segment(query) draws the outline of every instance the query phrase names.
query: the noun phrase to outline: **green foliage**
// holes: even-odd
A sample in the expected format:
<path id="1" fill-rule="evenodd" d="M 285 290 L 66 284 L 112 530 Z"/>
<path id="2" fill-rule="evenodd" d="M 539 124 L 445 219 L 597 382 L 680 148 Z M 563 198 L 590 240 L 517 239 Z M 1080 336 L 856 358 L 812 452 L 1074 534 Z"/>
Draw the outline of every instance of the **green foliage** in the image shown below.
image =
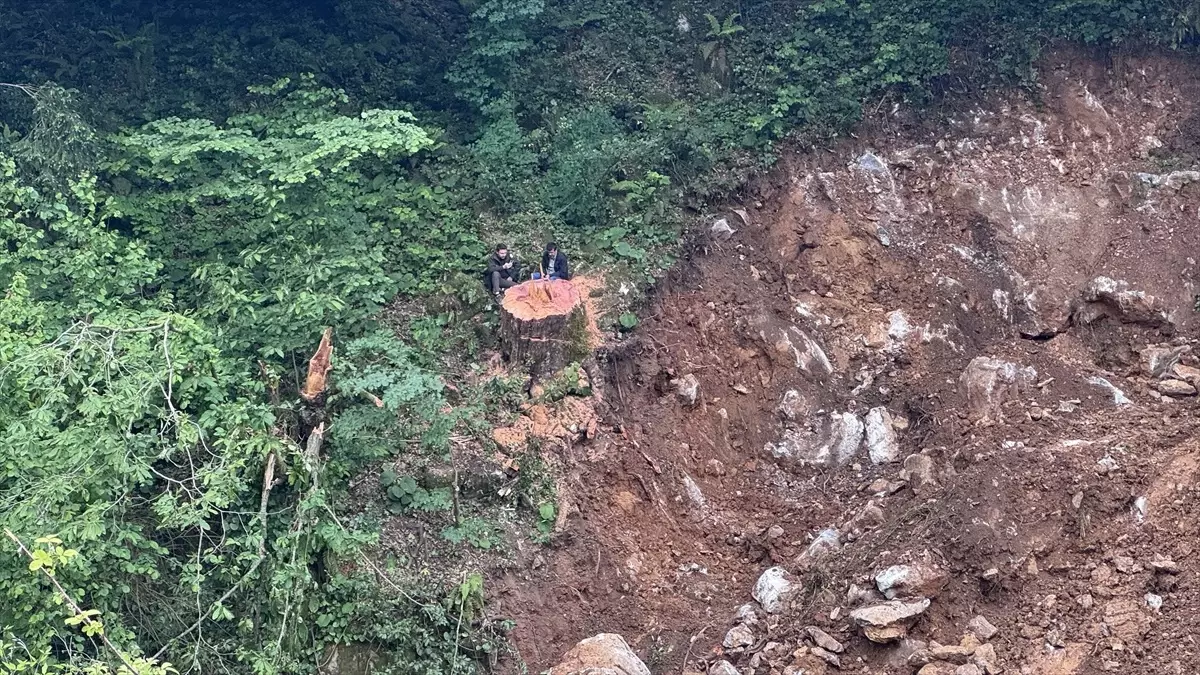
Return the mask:
<path id="1" fill-rule="evenodd" d="M 636 314 L 627 312 L 620 315 L 618 319 L 618 322 L 622 329 L 627 330 L 625 331 L 631 330 L 637 326 L 639 322 Z"/>
<path id="2" fill-rule="evenodd" d="M 451 490 L 447 488 L 428 490 L 420 486 L 412 476 L 402 476 L 398 477 L 393 469 L 389 467 L 382 472 L 380 479 L 380 484 L 385 490 L 385 495 L 390 502 L 389 509 L 394 514 L 402 513 L 408 510 L 429 511 L 444 511 L 451 507 Z"/>
<path id="3" fill-rule="evenodd" d="M 461 523 L 448 526 L 442 530 L 441 535 L 445 540 L 455 544 L 460 544 L 465 542 L 478 549 L 485 550 L 491 549 L 498 540 L 498 534 L 496 526 L 484 518 L 475 517 L 463 519 Z"/>

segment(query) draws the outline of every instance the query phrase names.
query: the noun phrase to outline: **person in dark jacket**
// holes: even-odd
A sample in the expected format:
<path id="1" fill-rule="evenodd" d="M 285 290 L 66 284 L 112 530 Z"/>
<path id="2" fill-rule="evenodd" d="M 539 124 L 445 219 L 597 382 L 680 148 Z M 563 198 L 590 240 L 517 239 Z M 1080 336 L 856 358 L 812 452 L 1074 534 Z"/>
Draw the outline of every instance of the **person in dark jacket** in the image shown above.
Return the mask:
<path id="1" fill-rule="evenodd" d="M 556 279 L 569 280 L 571 277 L 567 257 L 558 248 L 557 243 L 551 242 L 547 244 L 547 246 L 542 258 L 542 269 L 546 277 L 551 280 Z M 540 278 L 541 274 L 535 273 L 534 278 Z"/>
<path id="2" fill-rule="evenodd" d="M 510 256 L 506 245 L 500 244 L 489 258 L 485 275 L 485 281 L 490 291 L 496 295 L 500 295 L 503 290 L 517 285 L 520 271 L 519 262 Z"/>

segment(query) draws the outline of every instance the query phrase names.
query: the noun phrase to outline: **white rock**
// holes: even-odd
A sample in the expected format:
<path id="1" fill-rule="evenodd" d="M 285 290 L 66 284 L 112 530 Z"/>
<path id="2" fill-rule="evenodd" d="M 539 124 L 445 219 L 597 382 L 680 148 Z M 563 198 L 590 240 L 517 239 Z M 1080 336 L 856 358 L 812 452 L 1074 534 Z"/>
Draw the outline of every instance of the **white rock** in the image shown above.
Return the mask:
<path id="1" fill-rule="evenodd" d="M 896 462 L 900 459 L 900 450 L 891 416 L 885 407 L 877 407 L 870 410 L 865 419 L 865 435 L 867 448 L 871 461 L 875 464 L 882 464 Z"/>
<path id="2" fill-rule="evenodd" d="M 838 413 L 834 412 L 817 422 L 817 429 L 786 429 L 778 442 L 767 444 L 764 449 L 774 457 L 828 468 L 844 466 L 854 457 L 862 443 L 865 428 L 862 422 L 852 413 Z"/>
<path id="3" fill-rule="evenodd" d="M 1151 593 L 1146 593 L 1145 596 L 1147 607 L 1156 612 L 1161 610 L 1163 603 L 1163 598 L 1157 594 Z"/>
<path id="4" fill-rule="evenodd" d="M 619 634 L 601 634 L 582 641 L 565 654 L 561 663 L 550 670 L 550 675 L 572 675 L 582 672 L 598 675 L 651 675 L 650 671 Z"/>
<path id="5" fill-rule="evenodd" d="M 783 611 L 790 596 L 794 589 L 794 584 L 790 579 L 790 575 L 781 567 L 772 567 L 763 572 L 755 585 L 752 595 L 768 613 L 778 613 Z"/>

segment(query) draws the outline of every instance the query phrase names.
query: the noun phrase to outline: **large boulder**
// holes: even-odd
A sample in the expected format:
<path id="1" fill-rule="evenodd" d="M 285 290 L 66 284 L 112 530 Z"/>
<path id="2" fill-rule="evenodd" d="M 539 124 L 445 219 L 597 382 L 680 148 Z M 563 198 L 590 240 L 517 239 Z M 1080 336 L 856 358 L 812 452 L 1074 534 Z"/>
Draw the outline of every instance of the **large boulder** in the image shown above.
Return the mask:
<path id="1" fill-rule="evenodd" d="M 1037 372 L 1033 367 L 1024 367 L 1008 361 L 981 356 L 972 360 L 960 377 L 960 388 L 967 401 L 971 418 L 976 421 L 987 423 L 1003 420 L 1001 405 L 1010 398 L 1019 398 L 1022 392 L 1030 389 L 1036 384 Z"/>
<path id="2" fill-rule="evenodd" d="M 1134 323 L 1157 328 L 1169 333 L 1174 330 L 1174 319 L 1161 299 L 1144 292 L 1132 289 L 1128 282 L 1101 276 L 1092 280 L 1082 291 L 1079 304 L 1072 313 L 1071 320 L 1075 325 L 1089 325 L 1106 317 L 1110 317 L 1124 323 Z"/>
<path id="3" fill-rule="evenodd" d="M 561 662 L 550 670 L 550 675 L 651 675 L 650 671 L 620 635 L 612 634 L 602 634 L 581 641 L 564 656 Z"/>

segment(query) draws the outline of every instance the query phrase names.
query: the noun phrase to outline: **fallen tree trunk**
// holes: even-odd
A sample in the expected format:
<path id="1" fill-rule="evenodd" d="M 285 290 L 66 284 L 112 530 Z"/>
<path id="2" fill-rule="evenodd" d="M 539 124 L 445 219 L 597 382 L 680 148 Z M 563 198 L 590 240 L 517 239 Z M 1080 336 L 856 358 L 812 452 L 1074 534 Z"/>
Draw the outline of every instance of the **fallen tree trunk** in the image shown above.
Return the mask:
<path id="1" fill-rule="evenodd" d="M 551 373 L 568 365 L 573 358 L 581 358 L 574 346 L 581 338 L 586 342 L 586 319 L 579 292 L 568 280 L 534 280 L 525 282 L 507 290 L 501 304 L 500 336 L 503 354 L 510 362 L 527 366 L 533 375 Z M 575 333 L 585 331 L 581 336 Z"/>

